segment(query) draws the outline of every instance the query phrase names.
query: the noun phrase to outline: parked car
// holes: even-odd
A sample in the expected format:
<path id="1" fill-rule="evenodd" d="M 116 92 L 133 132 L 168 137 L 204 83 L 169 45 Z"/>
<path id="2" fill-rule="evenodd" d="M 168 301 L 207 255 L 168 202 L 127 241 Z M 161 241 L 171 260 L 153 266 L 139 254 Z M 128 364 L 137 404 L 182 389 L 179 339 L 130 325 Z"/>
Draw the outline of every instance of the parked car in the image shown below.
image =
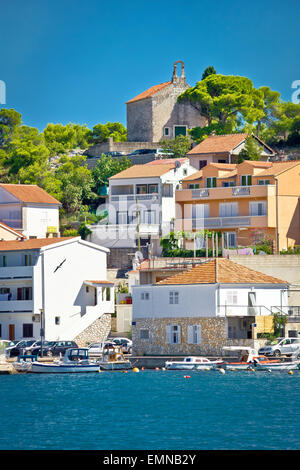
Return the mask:
<path id="1" fill-rule="evenodd" d="M 92 343 L 89 347 L 89 351 L 88 351 L 90 356 L 101 356 L 102 354 L 104 345 L 112 346 L 116 345 L 111 341 L 104 341 L 106 342 Z"/>
<path id="2" fill-rule="evenodd" d="M 114 338 L 113 341 L 116 345 L 121 346 L 124 353 L 131 354 L 132 352 L 132 342 L 130 339 L 123 337 L 117 337 L 119 338 Z"/>
<path id="3" fill-rule="evenodd" d="M 7 357 L 14 357 L 25 354 L 25 351 L 26 347 L 31 346 L 37 340 L 35 338 L 31 339 L 13 340 L 14 345 L 9 346 L 5 349 L 5 353 Z"/>
<path id="4" fill-rule="evenodd" d="M 268 342 L 267 342 L 265 346 L 259 349 L 258 353 L 259 355 L 274 356 L 287 355 L 291 356 L 299 352 L 300 354 L 300 339 L 296 338 L 284 338 L 280 337 Z"/>
<path id="5" fill-rule="evenodd" d="M 159 157 L 159 156 L 172 157 L 174 156 L 174 152 L 171 150 L 159 148 L 160 149 L 139 149 L 135 150 L 128 155 L 129 157 L 138 155 L 142 155 L 151 154 L 154 156 Z"/>
<path id="6" fill-rule="evenodd" d="M 25 348 L 25 353 L 23 354 L 30 355 L 37 355 L 41 356 L 41 341 L 37 341 L 30 346 Z M 50 348 L 54 346 L 56 342 L 52 341 L 52 342 L 47 341 L 43 341 L 43 356 L 46 356 Z"/>

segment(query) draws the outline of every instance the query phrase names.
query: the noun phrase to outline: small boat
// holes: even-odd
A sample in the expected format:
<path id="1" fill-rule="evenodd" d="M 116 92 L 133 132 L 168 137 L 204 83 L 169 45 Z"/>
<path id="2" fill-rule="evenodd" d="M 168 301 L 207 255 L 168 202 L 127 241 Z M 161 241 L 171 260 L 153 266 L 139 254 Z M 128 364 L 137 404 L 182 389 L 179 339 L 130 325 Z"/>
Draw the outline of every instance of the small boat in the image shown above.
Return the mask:
<path id="1" fill-rule="evenodd" d="M 113 346 L 108 344 L 103 347 L 102 358 L 98 363 L 100 367 L 100 369 L 105 370 L 126 370 L 132 368 L 130 361 L 125 359 L 122 350 L 122 346 Z"/>
<path id="2" fill-rule="evenodd" d="M 78 373 L 95 372 L 99 372 L 99 364 L 89 359 L 88 348 L 70 348 L 66 350 L 63 360 L 56 360 L 52 363 L 32 362 L 31 372 L 36 373 Z"/>
<path id="3" fill-rule="evenodd" d="M 271 360 L 265 356 L 259 356 L 253 348 L 245 346 L 224 346 L 222 350 L 228 351 L 235 352 L 240 352 L 240 358 L 236 361 L 223 361 L 223 367 L 230 370 L 248 370 L 262 363 L 268 365 L 278 361 Z"/>
<path id="4" fill-rule="evenodd" d="M 36 361 L 37 363 L 37 355 L 19 355 L 18 358 L 17 362 L 13 362 L 13 366 L 17 372 L 31 372 L 32 364 L 32 363 Z"/>
<path id="5" fill-rule="evenodd" d="M 171 370 L 201 370 L 214 369 L 223 364 L 222 360 L 211 361 L 205 357 L 189 356 L 180 361 L 167 361 L 165 364 L 165 368 Z"/>
<path id="6" fill-rule="evenodd" d="M 291 370 L 300 369 L 300 362 L 299 360 L 295 361 L 280 361 L 276 360 L 269 363 L 265 361 L 256 361 L 256 359 L 254 360 L 256 369 L 257 370 L 277 371 L 284 370 Z"/>

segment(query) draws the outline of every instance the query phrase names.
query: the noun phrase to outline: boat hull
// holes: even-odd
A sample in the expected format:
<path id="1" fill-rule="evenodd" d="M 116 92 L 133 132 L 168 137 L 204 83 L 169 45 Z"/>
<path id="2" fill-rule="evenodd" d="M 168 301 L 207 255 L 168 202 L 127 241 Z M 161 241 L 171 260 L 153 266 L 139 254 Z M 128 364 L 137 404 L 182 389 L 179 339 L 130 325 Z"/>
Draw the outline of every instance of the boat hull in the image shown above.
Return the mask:
<path id="1" fill-rule="evenodd" d="M 31 367 L 31 371 L 29 372 L 36 373 L 82 373 L 95 372 L 99 372 L 99 364 L 79 365 L 70 364 L 72 365 L 62 364 L 51 364 L 33 363 Z"/>
<path id="2" fill-rule="evenodd" d="M 100 362 L 99 365 L 101 370 L 127 370 L 132 368 L 131 364 L 128 360 L 128 362 Z"/>
<path id="3" fill-rule="evenodd" d="M 295 370 L 300 368 L 300 363 L 298 362 L 292 362 L 288 363 L 275 363 L 267 365 L 268 364 L 258 364 L 256 367 L 257 370 L 265 370 L 269 371 L 270 370 L 274 371 L 278 370 Z"/>

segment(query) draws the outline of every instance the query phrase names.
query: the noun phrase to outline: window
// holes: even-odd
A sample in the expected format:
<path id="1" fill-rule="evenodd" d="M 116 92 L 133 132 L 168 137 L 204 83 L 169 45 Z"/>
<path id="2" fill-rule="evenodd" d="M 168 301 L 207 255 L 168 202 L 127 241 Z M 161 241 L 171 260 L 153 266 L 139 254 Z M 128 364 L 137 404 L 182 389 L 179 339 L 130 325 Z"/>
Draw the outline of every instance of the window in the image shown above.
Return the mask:
<path id="1" fill-rule="evenodd" d="M 238 301 L 238 292 L 236 291 L 227 291 L 226 294 L 226 305 L 237 305 Z"/>
<path id="2" fill-rule="evenodd" d="M 178 304 L 179 302 L 179 292 L 175 291 L 171 291 L 170 293 L 169 291 L 169 304 Z"/>
<path id="3" fill-rule="evenodd" d="M 1 258 L 1 263 L 2 267 L 7 267 L 7 256 L 5 255 L 4 254 Z"/>
<path id="4" fill-rule="evenodd" d="M 262 216 L 266 215 L 267 212 L 266 201 L 261 201 L 263 202 L 250 202 L 250 215 L 253 216 Z"/>
<path id="5" fill-rule="evenodd" d="M 224 232 L 224 247 L 227 248 L 234 248 L 237 246 L 236 241 L 236 233 L 234 232 Z"/>
<path id="6" fill-rule="evenodd" d="M 127 225 L 128 221 L 128 215 L 127 211 L 118 211 L 117 214 L 117 224 L 123 224 Z"/>
<path id="7" fill-rule="evenodd" d="M 140 339 L 143 340 L 149 340 L 149 330 L 147 329 L 141 329 L 140 332 Z"/>
<path id="8" fill-rule="evenodd" d="M 188 184 L 188 189 L 199 189 L 200 185 L 199 187 L 199 184 Z"/>
<path id="9" fill-rule="evenodd" d="M 169 127 L 165 127 L 164 130 L 164 134 L 165 136 L 169 136 L 169 131 L 170 131 Z"/>
<path id="10" fill-rule="evenodd" d="M 55 325 L 60 325 L 60 317 L 56 316 L 55 319 Z"/>
<path id="11" fill-rule="evenodd" d="M 178 325 L 167 325 L 166 328 L 166 342 L 169 344 L 177 344 L 181 343 L 181 327 Z"/>
<path id="12" fill-rule="evenodd" d="M 155 211 L 149 210 L 143 212 L 143 222 L 147 224 L 155 223 Z"/>
<path id="13" fill-rule="evenodd" d="M 145 292 L 141 293 L 141 300 L 149 300 L 150 297 L 149 292 Z"/>
<path id="14" fill-rule="evenodd" d="M 207 160 L 203 160 L 199 161 L 199 170 L 200 170 L 207 165 Z"/>
<path id="15" fill-rule="evenodd" d="M 111 290 L 108 286 L 106 289 L 106 301 L 110 301 L 111 299 Z"/>
<path id="16" fill-rule="evenodd" d="M 136 188 L 136 193 L 139 194 L 147 194 L 147 185 L 137 185 Z"/>
<path id="17" fill-rule="evenodd" d="M 209 216 L 209 204 L 193 204 L 192 207 L 192 219 L 199 219 L 208 218 Z"/>
<path id="18" fill-rule="evenodd" d="M 189 325 L 188 328 L 188 344 L 200 344 L 201 342 L 201 325 Z"/>
<path id="19" fill-rule="evenodd" d="M 233 217 L 238 216 L 238 203 L 220 203 L 219 207 L 219 211 L 220 217 Z"/>
<path id="20" fill-rule="evenodd" d="M 33 324 L 23 324 L 23 336 L 24 338 L 33 337 Z"/>
<path id="21" fill-rule="evenodd" d="M 252 185 L 252 175 L 242 175 L 241 178 L 241 186 L 248 186 Z"/>
<path id="22" fill-rule="evenodd" d="M 258 184 L 261 185 L 268 185 L 270 184 L 270 180 L 269 180 L 261 179 L 263 180 L 258 180 Z"/>
<path id="23" fill-rule="evenodd" d="M 21 288 L 17 288 L 17 300 L 32 300 L 32 287 L 23 287 Z"/>
<path id="24" fill-rule="evenodd" d="M 226 164 L 227 163 L 225 159 L 218 159 L 218 163 L 225 163 Z"/>
<path id="25" fill-rule="evenodd" d="M 187 130 L 186 126 L 174 126 L 174 133 L 175 135 L 174 134 L 175 139 L 178 135 L 182 135 L 186 136 L 187 134 Z"/>
<path id="26" fill-rule="evenodd" d="M 31 266 L 32 264 L 32 259 L 31 255 L 25 255 L 25 266 Z"/>
<path id="27" fill-rule="evenodd" d="M 183 175 L 186 176 L 187 174 L 187 170 L 185 167 L 183 170 Z"/>
<path id="28" fill-rule="evenodd" d="M 222 187 L 234 187 L 235 185 L 235 183 L 233 182 L 222 182 Z"/>
<path id="29" fill-rule="evenodd" d="M 207 188 L 217 187 L 216 186 L 216 177 L 209 177 L 207 178 L 206 179 L 206 184 Z"/>
<path id="30" fill-rule="evenodd" d="M 86 287 L 86 293 L 90 292 L 89 291 L 89 287 L 87 285 Z"/>
<path id="31" fill-rule="evenodd" d="M 148 185 L 148 193 L 151 194 L 156 193 L 157 195 L 158 191 L 158 184 L 150 184 L 152 185 Z"/>

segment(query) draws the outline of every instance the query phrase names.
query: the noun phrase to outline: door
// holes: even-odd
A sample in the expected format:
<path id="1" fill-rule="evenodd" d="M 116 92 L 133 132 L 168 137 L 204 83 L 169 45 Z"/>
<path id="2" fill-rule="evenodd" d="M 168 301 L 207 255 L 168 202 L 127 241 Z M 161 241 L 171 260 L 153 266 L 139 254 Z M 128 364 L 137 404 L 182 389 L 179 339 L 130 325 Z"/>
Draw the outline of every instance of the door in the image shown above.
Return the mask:
<path id="1" fill-rule="evenodd" d="M 9 327 L 9 340 L 13 341 L 14 339 L 15 341 L 15 326 L 14 324 L 10 324 Z"/>
<path id="2" fill-rule="evenodd" d="M 280 346 L 281 346 L 281 354 L 290 354 L 292 351 L 291 344 L 291 340 L 289 339 L 285 339 L 287 340 L 283 340 Z"/>
<path id="3" fill-rule="evenodd" d="M 117 214 L 117 225 L 127 225 L 128 223 L 128 213 L 124 211 L 118 211 Z"/>
<path id="4" fill-rule="evenodd" d="M 187 134 L 186 126 L 174 126 L 175 134 L 175 139 L 178 135 L 182 135 L 186 136 Z"/>

